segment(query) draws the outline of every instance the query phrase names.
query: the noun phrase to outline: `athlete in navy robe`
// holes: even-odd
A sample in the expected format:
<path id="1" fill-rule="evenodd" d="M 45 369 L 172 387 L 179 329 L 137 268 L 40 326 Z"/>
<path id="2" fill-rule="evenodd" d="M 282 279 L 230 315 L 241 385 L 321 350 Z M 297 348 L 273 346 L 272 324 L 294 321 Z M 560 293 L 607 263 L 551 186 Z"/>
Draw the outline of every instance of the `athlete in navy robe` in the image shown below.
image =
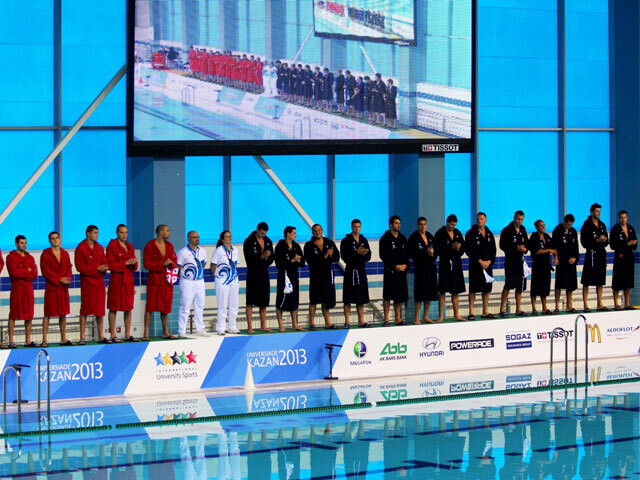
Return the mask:
<path id="1" fill-rule="evenodd" d="M 266 235 L 269 226 L 264 222 L 260 222 L 257 227 L 245 240 L 243 246 L 243 250 L 245 261 L 247 266 L 246 285 L 246 315 L 247 319 L 248 333 L 253 333 L 252 322 L 252 312 L 254 306 L 258 307 L 261 323 L 261 330 L 267 332 L 272 331 L 266 327 L 266 309 L 269 305 L 270 301 L 270 287 L 269 266 L 274 262 L 275 258 L 272 241 Z"/>
<path id="2" fill-rule="evenodd" d="M 344 93 L 345 83 L 345 78 L 343 74 L 342 75 L 342 70 L 338 70 L 337 75 L 335 81 L 335 88 L 337 108 L 338 112 L 344 112 L 344 103 L 345 97 Z"/>
<path id="3" fill-rule="evenodd" d="M 310 276 L 309 285 L 309 308 L 310 328 L 315 331 L 315 313 L 317 304 L 321 304 L 323 316 L 325 321 L 325 328 L 334 328 L 330 318 L 330 309 L 336 306 L 335 273 L 333 269 L 333 264 L 338 262 L 340 258 L 339 250 L 332 240 L 323 236 L 323 229 L 318 223 L 312 226 L 313 237 L 305 243 L 304 250 L 305 259 L 309 267 Z"/>
<path id="4" fill-rule="evenodd" d="M 414 274 L 414 293 L 415 309 L 414 324 L 419 325 L 421 304 L 424 302 L 424 307 L 423 320 L 428 323 L 434 323 L 428 316 L 431 301 L 437 301 L 439 297 L 438 293 L 437 270 L 436 263 L 437 253 L 435 248 L 433 235 L 427 231 L 427 221 L 425 217 L 419 217 L 417 221 L 418 230 L 411 234 L 408 240 L 409 257 L 413 260 Z"/>
<path id="5" fill-rule="evenodd" d="M 547 307 L 547 298 L 550 292 L 551 280 L 551 273 L 553 269 L 552 262 L 557 254 L 553 244 L 552 239 L 545 231 L 545 223 L 541 220 L 537 220 L 534 224 L 536 228 L 536 232 L 532 233 L 529 239 L 528 248 L 530 251 L 532 259 L 531 288 L 530 292 L 532 305 L 532 315 L 537 315 L 536 301 L 536 297 L 540 297 L 542 304 L 542 310 L 544 314 L 549 314 L 553 313 Z"/>
<path id="6" fill-rule="evenodd" d="M 631 225 L 627 223 L 628 215 L 626 211 L 622 210 L 618 216 L 619 222 L 611 229 L 610 236 L 611 247 L 614 251 L 614 257 L 612 287 L 614 294 L 615 310 L 627 309 L 631 309 L 630 296 L 631 289 L 634 288 L 634 252 L 637 248 L 637 238 L 635 230 Z M 621 290 L 624 294 L 624 307 L 619 305 L 619 294 Z"/>
<path id="7" fill-rule="evenodd" d="M 493 278 L 493 265 L 495 264 L 496 252 L 496 244 L 494 235 L 486 225 L 486 214 L 479 212 L 476 216 L 477 224 L 472 226 L 465 236 L 465 247 L 469 261 L 469 320 L 475 320 L 474 310 L 475 298 L 477 293 L 481 293 L 483 303 L 482 318 L 496 318 L 496 316 L 489 313 L 488 308 L 490 291 L 491 293 L 493 283 L 487 279 L 487 275 Z"/>
<path id="8" fill-rule="evenodd" d="M 597 298 L 597 307 L 599 311 L 604 311 L 609 310 L 604 306 L 602 297 L 603 291 L 603 287 L 606 282 L 606 247 L 609 242 L 606 225 L 600 219 L 601 205 L 595 203 L 590 208 L 590 215 L 585 221 L 581 229 L 580 236 L 581 244 L 586 250 L 585 258 L 581 278 L 581 283 L 583 286 L 583 296 L 584 312 L 590 312 L 591 310 L 588 305 L 588 294 L 589 286 L 596 286 Z"/>
<path id="9" fill-rule="evenodd" d="M 354 219 L 351 223 L 352 232 L 346 235 L 344 239 L 341 241 L 340 248 L 341 257 L 345 264 L 343 287 L 343 302 L 346 326 L 350 326 L 350 318 L 351 304 L 355 304 L 358 315 L 358 327 L 369 327 L 370 325 L 364 321 L 364 305 L 370 302 L 366 267 L 366 263 L 370 261 L 371 257 L 371 251 L 368 241 L 364 236 L 360 234 L 361 226 L 360 220 Z"/>
<path id="10" fill-rule="evenodd" d="M 379 253 L 384 265 L 383 290 L 384 326 L 389 326 L 389 311 L 391 302 L 393 301 L 394 307 L 395 321 L 396 325 L 404 325 L 401 312 L 402 306 L 408 300 L 407 271 L 409 261 L 407 240 L 405 236 L 400 232 L 401 224 L 400 218 L 395 215 L 390 218 L 389 223 L 390 228 L 381 238 L 379 244 Z"/>
<path id="11" fill-rule="evenodd" d="M 434 237 L 435 248 L 438 253 L 439 259 L 439 322 L 444 321 L 444 311 L 445 297 L 446 293 L 451 294 L 454 314 L 454 319 L 460 321 L 467 321 L 459 313 L 459 293 L 466 292 L 461 258 L 465 250 L 465 244 L 463 234 L 456 228 L 457 222 L 457 217 L 452 214 L 447 217 L 445 226 L 441 227 L 436 233 Z"/>
<path id="12" fill-rule="evenodd" d="M 566 214 L 562 223 L 557 226 L 552 233 L 553 248 L 557 251 L 557 260 L 555 276 L 555 314 L 560 311 L 559 307 L 561 294 L 562 290 L 566 290 L 566 313 L 572 313 L 576 312 L 572 302 L 572 292 L 577 289 L 577 267 L 579 259 L 579 247 L 577 231 L 572 226 L 576 218 L 571 214 Z"/>
<path id="13" fill-rule="evenodd" d="M 523 316 L 527 315 L 521 308 L 522 293 L 526 288 L 526 278 L 523 271 L 523 259 L 524 255 L 527 251 L 528 238 L 526 230 L 522 224 L 524 217 L 524 213 L 519 210 L 514 213 L 514 220 L 506 227 L 501 232 L 499 244 L 501 249 L 505 254 L 505 282 L 501 298 L 500 315 L 503 318 L 508 316 L 505 310 L 508 297 L 510 290 L 515 289 L 516 307 L 516 315 Z"/>
<path id="14" fill-rule="evenodd" d="M 280 331 L 285 331 L 282 321 L 282 311 L 287 311 L 291 312 L 292 323 L 294 330 L 303 330 L 298 324 L 297 313 L 299 302 L 299 268 L 305 266 L 305 261 L 302 249 L 295 241 L 296 235 L 296 229 L 288 225 L 284 231 L 284 239 L 280 240 L 276 246 L 275 251 L 275 262 L 278 269 L 277 280 L 276 313 L 278 320 Z"/>

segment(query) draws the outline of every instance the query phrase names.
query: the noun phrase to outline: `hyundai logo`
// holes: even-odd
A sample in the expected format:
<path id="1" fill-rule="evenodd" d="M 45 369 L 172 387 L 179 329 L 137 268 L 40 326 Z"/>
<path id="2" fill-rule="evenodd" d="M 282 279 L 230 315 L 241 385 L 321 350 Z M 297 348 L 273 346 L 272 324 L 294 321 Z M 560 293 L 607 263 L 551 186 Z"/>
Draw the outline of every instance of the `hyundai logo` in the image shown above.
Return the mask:
<path id="1" fill-rule="evenodd" d="M 430 350 L 434 350 L 439 348 L 441 346 L 441 342 L 439 338 L 435 337 L 428 337 L 423 340 L 422 344 L 424 349 Z"/>

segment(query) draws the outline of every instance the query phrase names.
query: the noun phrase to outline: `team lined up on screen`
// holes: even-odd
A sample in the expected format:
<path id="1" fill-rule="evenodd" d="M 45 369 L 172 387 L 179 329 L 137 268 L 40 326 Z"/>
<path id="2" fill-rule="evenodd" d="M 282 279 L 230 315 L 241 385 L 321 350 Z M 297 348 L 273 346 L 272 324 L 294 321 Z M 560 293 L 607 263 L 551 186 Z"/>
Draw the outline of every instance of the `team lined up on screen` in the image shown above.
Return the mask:
<path id="1" fill-rule="evenodd" d="M 486 215 L 478 212 L 475 224 L 464 235 L 456 228 L 457 218 L 452 214 L 434 236 L 427 229 L 427 219 L 418 217 L 416 230 L 407 239 L 401 232 L 401 220 L 397 215 L 390 218 L 389 229 L 379 241 L 379 254 L 384 266 L 383 284 L 384 326 L 390 326 L 390 307 L 393 302 L 396 325 L 405 325 L 401 308 L 408 300 L 407 272 L 412 259 L 414 271 L 415 324 L 421 324 L 420 310 L 424 302 L 422 321 L 432 323 L 443 322 L 445 295 L 451 294 L 455 320 L 474 320 L 475 294 L 482 295 L 482 318 L 497 318 L 487 310 L 497 249 L 494 235 L 486 224 Z M 264 221 L 244 240 L 243 251 L 247 267 L 246 286 L 246 310 L 248 333 L 253 333 L 252 316 L 254 306 L 259 310 L 261 331 L 271 332 L 266 323 L 266 310 L 270 303 L 269 266 L 275 262 L 277 269 L 276 312 L 280 331 L 285 331 L 282 312 L 290 312 L 293 330 L 302 330 L 297 317 L 299 302 L 299 268 L 309 265 L 310 330 L 316 330 L 316 306 L 320 304 L 326 328 L 339 328 L 331 321 L 330 310 L 336 306 L 336 291 L 333 264 L 342 259 L 345 265 L 343 286 L 344 328 L 350 328 L 351 304 L 356 306 L 359 328 L 371 327 L 364 319 L 364 306 L 370 301 L 366 265 L 371 259 L 371 248 L 361 229 L 361 220 L 353 219 L 350 231 L 338 246 L 324 235 L 318 223 L 311 228 L 312 236 L 302 247 L 296 242 L 296 228 L 288 225 L 275 248 L 267 235 L 268 226 Z M 240 333 L 236 322 L 239 306 L 238 249 L 232 245 L 231 232 L 223 231 L 210 260 L 195 231 L 187 232 L 188 244 L 176 254 L 167 224 L 156 227 L 156 238 L 149 241 L 143 251 L 143 265 L 148 271 L 143 340 L 148 340 L 151 313 L 160 312 L 164 339 L 185 338 L 189 312 L 193 306 L 197 336 L 208 336 L 203 320 L 205 297 L 204 271 L 208 261 L 215 280 L 217 303 L 217 334 L 225 335 L 228 321 L 230 333 Z M 527 287 L 527 277 L 531 276 L 532 315 L 538 315 L 536 299 L 541 298 L 543 315 L 559 312 L 561 292 L 566 291 L 566 311 L 573 314 L 572 292 L 577 289 L 577 268 L 580 256 L 573 215 L 568 214 L 549 236 L 541 219 L 535 222 L 536 232 L 528 236 L 523 224 L 524 212 L 516 211 L 512 222 L 501 231 L 499 246 L 504 253 L 504 281 L 499 315 L 507 318 L 506 305 L 510 291 L 515 290 L 517 316 L 527 316 L 521 308 L 522 293 Z M 100 343 L 120 342 L 115 333 L 116 313 L 124 311 L 125 341 L 138 341 L 131 333 L 131 314 L 134 304 L 134 272 L 139 268 L 134 248 L 128 241 L 128 228 L 121 224 L 105 250 L 98 242 L 98 227 L 89 224 L 86 237 L 75 249 L 75 266 L 81 278 L 80 345 L 85 344 L 86 316 L 96 316 Z M 618 222 L 609 232 L 600 218 L 601 205 L 593 204 L 580 232 L 580 241 L 586 251 L 581 278 L 584 311 L 589 312 L 588 295 L 590 285 L 597 288 L 597 310 L 605 310 L 602 295 L 606 279 L 606 247 L 610 244 L 615 254 L 612 285 L 616 310 L 631 308 L 630 292 L 634 285 L 634 254 L 638 240 L 625 210 L 619 212 Z M 72 277 L 71 257 L 61 246 L 61 237 L 56 231 L 49 234 L 50 248 L 43 251 L 40 260 L 41 273 L 46 279 L 42 346 L 46 346 L 50 317 L 59 318 L 62 345 L 74 345 L 66 336 L 66 317 L 70 312 L 69 289 Z M 1 348 L 14 348 L 15 320 L 25 320 L 26 346 L 36 347 L 31 337 L 34 303 L 33 280 L 39 275 L 35 260 L 26 250 L 27 239 L 19 234 L 15 239 L 16 249 L 7 255 L 6 261 L 11 284 L 9 323 L 9 345 L 1 344 Z M 181 295 L 177 337 L 169 332 L 167 315 L 172 311 L 173 287 L 179 278 Z M 459 312 L 459 294 L 466 291 L 461 258 L 465 253 L 469 259 L 469 315 L 464 319 Z M 555 311 L 548 309 L 547 300 L 551 290 L 551 272 L 555 269 Z M 435 321 L 428 316 L 430 301 L 439 301 L 439 318 Z M 103 336 L 105 299 L 109 314 L 110 339 Z M 104 278 L 108 271 L 110 276 L 106 294 Z M 531 268 L 524 257 L 528 251 L 531 255 Z M 619 304 L 619 292 L 624 293 L 624 305 Z M 0 253 L 0 271 L 5 267 Z"/>
<path id="2" fill-rule="evenodd" d="M 189 50 L 189 69 L 195 78 L 236 88 L 257 94 L 265 93 L 270 96 L 278 96 L 285 101 L 325 111 L 338 113 L 392 128 L 397 128 L 397 111 L 396 100 L 399 92 L 392 79 L 383 82 L 381 74 L 375 74 L 373 79 L 368 76 L 353 76 L 349 70 L 338 69 L 335 74 L 326 67 L 315 66 L 312 71 L 312 66 L 279 61 L 264 63 L 261 58 L 246 54 L 234 55 L 230 52 L 208 51 L 204 48 L 198 49 L 192 46 Z"/>

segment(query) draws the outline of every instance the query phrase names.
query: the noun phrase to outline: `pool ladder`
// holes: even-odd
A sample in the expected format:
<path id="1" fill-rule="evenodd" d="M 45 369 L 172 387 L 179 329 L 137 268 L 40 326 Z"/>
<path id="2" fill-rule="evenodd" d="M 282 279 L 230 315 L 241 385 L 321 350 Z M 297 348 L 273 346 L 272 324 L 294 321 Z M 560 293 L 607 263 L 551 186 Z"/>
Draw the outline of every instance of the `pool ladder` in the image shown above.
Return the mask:
<path id="1" fill-rule="evenodd" d="M 48 353 L 45 349 L 40 349 L 37 355 L 37 411 L 40 412 L 41 408 L 41 355 L 45 354 L 46 366 L 47 389 L 46 393 L 47 405 L 47 425 L 50 426 L 50 357 Z M 22 402 L 21 393 L 21 372 L 22 368 L 30 368 L 29 365 L 21 364 L 15 364 L 7 365 L 3 372 L 3 412 L 6 416 L 6 408 L 7 404 L 6 397 L 6 381 L 7 373 L 11 370 L 15 371 L 16 379 L 17 398 L 16 396 L 18 416 L 18 425 L 20 430 L 21 424 L 21 406 Z"/>
<path id="2" fill-rule="evenodd" d="M 575 318 L 574 329 L 574 382 L 577 382 L 578 368 L 577 364 L 578 358 L 578 325 L 581 318 L 584 322 L 585 328 L 585 332 L 584 336 L 585 340 L 585 384 L 588 380 L 588 361 L 589 357 L 588 348 L 588 334 L 589 326 L 585 316 L 580 314 Z M 562 336 L 564 337 L 565 349 L 565 370 L 564 383 L 565 387 L 568 386 L 568 366 L 569 362 L 568 351 L 568 346 L 569 332 L 561 327 L 556 327 L 551 331 L 550 346 L 550 362 L 549 366 L 550 372 L 550 379 L 549 384 L 553 387 L 553 382 L 554 340 L 556 332 L 562 332 Z"/>

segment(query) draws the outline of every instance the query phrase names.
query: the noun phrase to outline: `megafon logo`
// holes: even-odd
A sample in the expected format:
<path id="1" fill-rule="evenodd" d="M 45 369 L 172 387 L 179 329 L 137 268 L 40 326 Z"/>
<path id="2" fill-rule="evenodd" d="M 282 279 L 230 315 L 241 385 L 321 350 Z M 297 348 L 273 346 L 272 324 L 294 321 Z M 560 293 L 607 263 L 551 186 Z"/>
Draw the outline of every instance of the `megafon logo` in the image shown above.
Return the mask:
<path id="1" fill-rule="evenodd" d="M 168 366 L 190 364 L 196 364 L 196 357 L 198 356 L 191 351 L 188 355 L 183 351 L 179 356 L 176 351 L 172 356 L 168 351 L 164 356 L 159 352 L 157 356 L 153 358 L 156 362 L 156 366 Z"/>
<path id="2" fill-rule="evenodd" d="M 365 392 L 361 391 L 358 391 L 354 397 L 354 399 L 353 403 L 356 404 L 362 404 L 367 403 L 367 396 Z"/>
<path id="3" fill-rule="evenodd" d="M 367 348 L 364 342 L 358 341 L 354 346 L 354 353 L 356 357 L 361 358 L 365 357 L 365 356 L 367 352 Z"/>
<path id="4" fill-rule="evenodd" d="M 364 359 L 367 353 L 367 348 L 364 342 L 359 341 L 355 343 L 353 351 L 355 356 L 359 360 L 352 360 L 348 363 L 353 366 L 365 365 L 369 365 L 372 363 L 370 360 Z"/>

